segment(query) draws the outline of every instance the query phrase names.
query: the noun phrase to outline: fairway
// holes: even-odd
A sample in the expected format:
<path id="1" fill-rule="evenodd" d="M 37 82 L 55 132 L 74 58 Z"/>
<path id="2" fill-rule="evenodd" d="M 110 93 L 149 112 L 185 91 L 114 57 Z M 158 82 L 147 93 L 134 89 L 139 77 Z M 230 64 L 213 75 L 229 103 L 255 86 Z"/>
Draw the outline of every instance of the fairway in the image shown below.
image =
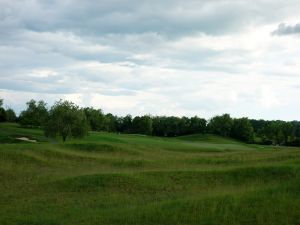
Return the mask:
<path id="1" fill-rule="evenodd" d="M 185 225 L 192 224 L 215 225 L 237 225 L 241 224 L 258 225 L 300 225 L 300 148 L 272 146 L 248 145 L 241 142 L 208 134 L 184 136 L 176 138 L 163 138 L 147 136 L 92 132 L 84 139 L 72 140 L 62 143 L 46 139 L 41 130 L 19 128 L 16 124 L 2 123 L 0 127 L 0 140 L 7 143 L 0 143 L 0 225 L 111 225 L 115 224 L 142 225 Z M 29 143 L 15 140 L 14 138 L 23 136 L 37 140 L 37 143 Z"/>

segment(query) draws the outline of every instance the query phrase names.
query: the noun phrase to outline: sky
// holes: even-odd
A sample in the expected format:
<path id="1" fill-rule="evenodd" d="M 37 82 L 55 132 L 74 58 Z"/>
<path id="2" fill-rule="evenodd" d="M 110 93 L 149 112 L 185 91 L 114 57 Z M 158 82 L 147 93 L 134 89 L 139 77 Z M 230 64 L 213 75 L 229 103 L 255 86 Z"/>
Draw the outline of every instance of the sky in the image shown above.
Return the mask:
<path id="1" fill-rule="evenodd" d="M 0 98 L 3 98 L 5 107 L 11 107 L 19 113 L 30 99 L 43 100 L 50 106 L 59 99 L 69 100 L 83 107 L 92 106 L 121 116 L 126 114 L 139 115 L 150 114 L 154 115 L 197 116 L 207 118 L 228 112 L 234 117 L 293 120 L 300 120 L 300 0 L 162 0 L 63 0 L 0 0 Z"/>

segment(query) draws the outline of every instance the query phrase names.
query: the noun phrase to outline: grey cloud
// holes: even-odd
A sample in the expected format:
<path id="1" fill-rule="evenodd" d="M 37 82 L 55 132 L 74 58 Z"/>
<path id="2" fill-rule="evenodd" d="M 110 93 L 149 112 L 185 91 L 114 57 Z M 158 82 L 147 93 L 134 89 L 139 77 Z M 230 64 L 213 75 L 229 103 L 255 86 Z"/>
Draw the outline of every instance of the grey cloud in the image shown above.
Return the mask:
<path id="1" fill-rule="evenodd" d="M 298 70 L 299 52 L 295 42 L 295 50 L 285 49 L 284 40 L 274 40 L 263 28 L 298 15 L 300 7 L 299 0 L 280 1 L 276 0 L 206 0 L 202 1 L 190 0 L 92 0 L 88 1 L 76 0 L 0 0 L 0 92 L 11 94 L 10 101 L 18 101 L 18 92 L 24 98 L 28 96 L 50 96 L 49 101 L 69 95 L 80 96 L 87 101 L 98 102 L 120 114 L 122 109 L 135 114 L 152 112 L 157 113 L 173 113 L 178 110 L 182 113 L 208 112 L 210 115 L 216 112 L 225 112 L 232 106 L 231 112 L 237 111 L 246 112 L 249 105 L 254 109 L 253 116 L 260 105 L 256 101 L 258 97 L 254 95 L 253 100 L 240 94 L 240 87 L 251 92 L 260 84 L 268 85 L 276 76 L 293 83 L 297 82 L 297 73 L 291 78 L 286 75 Z M 282 25 L 279 36 L 297 30 L 298 26 Z M 282 66 L 282 58 L 293 61 L 295 65 Z M 254 75 L 263 80 L 253 81 L 248 78 Z M 244 31 L 254 34 L 254 39 L 244 35 Z M 280 86 L 283 82 L 277 81 L 271 87 Z M 268 45 L 269 39 L 280 43 Z M 292 103 L 290 107 L 294 112 L 297 104 Z M 233 91 L 233 95 L 231 101 L 226 100 Z M 299 95 L 298 91 L 286 98 Z M 102 96 L 91 101 L 94 95 Z M 292 89 L 282 89 L 281 94 Z M 238 38 L 245 38 L 239 44 Z M 237 78 L 238 84 L 233 83 Z"/>
<path id="2" fill-rule="evenodd" d="M 53 83 L 48 85 L 44 83 L 46 82 L 41 83 L 29 81 L 17 80 L 0 79 L 1 83 L 0 84 L 0 89 L 7 90 L 19 91 L 35 93 L 56 94 L 63 94 L 74 93 L 76 90 L 76 88 L 65 84 L 60 84 L 60 85 L 56 83 L 54 85 Z"/>
<path id="3" fill-rule="evenodd" d="M 300 23 L 298 23 L 294 25 L 287 25 L 284 23 L 280 23 L 282 24 L 279 24 L 277 29 L 272 32 L 272 35 L 276 35 L 280 36 L 287 35 L 300 34 Z"/>
<path id="4" fill-rule="evenodd" d="M 197 32 L 213 34 L 227 33 L 244 28 L 249 23 L 255 22 L 253 18 L 258 21 L 267 17 L 259 6 L 263 4 L 263 1 L 256 1 L 256 4 L 250 4 L 246 1 L 226 1 L 222 0 L 204 1 L 197 1 L 189 0 L 185 1 L 173 0 L 166 0 L 162 1 L 156 0 L 149 1 L 131 0 L 123 0 L 81 1 L 77 0 L 69 1 L 4 1 L 0 3 L 2 7 L 0 27 L 3 29 L 21 28 L 40 32 L 45 31 L 66 31 L 76 33 L 82 35 L 89 35 L 102 36 L 106 34 L 114 34 L 158 33 L 169 37 L 175 37 Z M 278 2 L 278 11 L 281 4 Z"/>

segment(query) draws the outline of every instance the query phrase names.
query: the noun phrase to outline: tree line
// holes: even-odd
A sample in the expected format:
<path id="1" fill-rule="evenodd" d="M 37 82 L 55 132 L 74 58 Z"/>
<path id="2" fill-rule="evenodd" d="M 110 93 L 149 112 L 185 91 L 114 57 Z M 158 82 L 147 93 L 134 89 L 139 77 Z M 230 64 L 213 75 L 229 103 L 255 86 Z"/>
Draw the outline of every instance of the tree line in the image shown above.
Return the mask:
<path id="1" fill-rule="evenodd" d="M 5 110 L 3 107 L 3 101 L 1 98 L 0 103 L 0 121 L 17 122 L 22 126 L 27 127 L 39 127 L 43 128 L 46 136 L 55 138 L 59 136 L 64 141 L 69 137 L 84 137 L 90 130 L 133 134 L 150 135 L 164 137 L 172 137 L 193 134 L 213 134 L 236 139 L 248 143 L 253 143 L 269 145 L 277 145 L 300 146 L 300 121 L 294 121 L 290 122 L 278 120 L 274 121 L 247 119 L 246 117 L 242 118 L 233 118 L 228 114 L 215 116 L 208 120 L 197 116 L 191 117 L 159 116 L 146 115 L 133 117 L 129 115 L 121 117 L 110 113 L 106 114 L 100 109 L 96 109 L 91 107 L 82 108 L 71 102 L 61 100 L 56 102 L 52 107 L 48 108 L 46 102 L 31 100 L 26 103 L 26 109 L 22 111 L 18 117 L 11 108 Z"/>

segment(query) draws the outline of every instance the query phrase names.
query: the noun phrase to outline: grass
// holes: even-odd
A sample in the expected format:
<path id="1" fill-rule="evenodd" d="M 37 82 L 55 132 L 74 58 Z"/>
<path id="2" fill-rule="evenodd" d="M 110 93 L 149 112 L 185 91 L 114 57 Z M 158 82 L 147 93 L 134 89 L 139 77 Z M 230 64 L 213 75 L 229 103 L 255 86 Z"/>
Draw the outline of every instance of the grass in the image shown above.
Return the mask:
<path id="1" fill-rule="evenodd" d="M 45 139 L 41 130 L 20 128 L 15 124 L 0 124 L 0 198 L 0 225 L 65 225 L 128 224 L 161 225 L 192 224 L 215 225 L 223 224 L 234 225 L 242 224 L 281 225 L 300 225 L 300 148 L 295 148 L 249 145 L 233 140 L 211 135 L 193 135 L 176 138 L 164 138 L 130 135 L 91 132 L 89 136 L 81 140 L 70 140 L 64 144 L 60 142 L 50 142 Z M 14 137 L 25 136 L 40 141 L 37 143 L 15 143 Z"/>

